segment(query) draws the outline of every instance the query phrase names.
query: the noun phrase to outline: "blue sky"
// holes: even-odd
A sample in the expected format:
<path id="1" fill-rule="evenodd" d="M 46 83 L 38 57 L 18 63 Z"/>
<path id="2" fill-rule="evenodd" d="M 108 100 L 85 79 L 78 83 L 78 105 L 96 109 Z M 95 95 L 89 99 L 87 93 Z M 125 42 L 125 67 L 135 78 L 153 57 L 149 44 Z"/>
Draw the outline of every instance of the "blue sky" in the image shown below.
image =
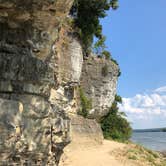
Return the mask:
<path id="1" fill-rule="evenodd" d="M 108 48 L 111 52 L 113 58 L 117 60 L 120 66 L 122 73 L 121 77 L 119 79 L 118 88 L 118 92 L 124 99 L 124 103 L 121 109 L 127 113 L 129 119 L 132 123 L 133 128 L 142 128 L 161 127 L 166 126 L 166 89 L 165 91 L 166 83 L 166 0 L 142 0 L 138 1 L 130 0 L 119 0 L 120 8 L 116 11 L 109 11 L 108 15 L 105 19 L 101 20 L 103 27 L 103 34 L 107 37 L 106 44 Z M 161 104 L 157 101 L 156 105 L 152 103 L 150 104 L 144 102 L 155 102 L 156 99 L 160 100 Z M 164 91 L 157 91 L 159 88 Z M 141 109 L 144 111 L 138 111 L 137 109 Z M 128 107 L 125 106 L 130 104 L 130 106 Z M 137 102 L 138 99 L 141 102 Z"/>

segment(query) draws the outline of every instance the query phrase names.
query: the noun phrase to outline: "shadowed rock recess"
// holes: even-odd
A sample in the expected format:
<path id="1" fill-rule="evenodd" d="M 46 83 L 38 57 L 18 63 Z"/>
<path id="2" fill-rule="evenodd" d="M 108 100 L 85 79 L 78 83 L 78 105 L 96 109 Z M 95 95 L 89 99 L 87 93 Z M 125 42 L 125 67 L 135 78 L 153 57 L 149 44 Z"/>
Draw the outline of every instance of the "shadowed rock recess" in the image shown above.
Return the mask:
<path id="1" fill-rule="evenodd" d="M 109 62 L 96 58 L 89 58 L 83 64 L 83 56 L 81 43 L 78 38 L 74 36 L 74 31 L 67 22 L 69 18 L 68 14 L 73 3 L 73 0 L 0 0 L 0 165 L 58 165 L 64 147 L 71 142 L 75 132 L 79 135 L 78 131 L 82 131 L 80 135 L 85 134 L 91 134 L 99 143 L 102 138 L 101 130 L 94 118 L 104 116 L 107 109 L 112 103 L 116 90 L 117 73 L 118 67 Z M 81 124 L 77 113 L 80 104 L 79 97 L 79 90 L 80 82 L 87 96 L 92 99 L 92 107 L 90 114 L 96 113 L 93 120 L 81 118 Z M 109 74 L 105 77 L 102 76 L 102 67 L 106 62 L 109 67 Z M 107 99 L 103 99 L 106 93 Z M 98 111 L 97 102 L 100 106 Z M 84 66 L 83 73 L 81 67 Z M 93 130 L 93 134 L 90 133 Z"/>

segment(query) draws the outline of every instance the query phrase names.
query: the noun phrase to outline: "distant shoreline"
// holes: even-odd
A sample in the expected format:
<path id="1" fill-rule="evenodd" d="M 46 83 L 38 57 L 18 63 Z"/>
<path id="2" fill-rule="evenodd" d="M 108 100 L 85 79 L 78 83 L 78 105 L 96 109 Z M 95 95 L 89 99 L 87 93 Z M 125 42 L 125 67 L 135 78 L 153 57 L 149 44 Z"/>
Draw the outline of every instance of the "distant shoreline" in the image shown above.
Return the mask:
<path id="1" fill-rule="evenodd" d="M 147 129 L 133 129 L 133 132 L 166 132 L 166 126 L 165 128 L 161 128 Z"/>

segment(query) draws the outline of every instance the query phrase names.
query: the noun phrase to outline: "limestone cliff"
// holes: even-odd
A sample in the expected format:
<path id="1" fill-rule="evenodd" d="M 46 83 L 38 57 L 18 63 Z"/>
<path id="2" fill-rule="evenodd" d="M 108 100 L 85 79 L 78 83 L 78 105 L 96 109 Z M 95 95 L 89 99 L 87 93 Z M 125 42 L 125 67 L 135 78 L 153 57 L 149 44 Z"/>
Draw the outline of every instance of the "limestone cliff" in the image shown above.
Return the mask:
<path id="1" fill-rule="evenodd" d="M 78 38 L 74 35 L 74 31 L 66 21 L 69 19 L 68 14 L 74 0 L 0 0 L 0 94 L 0 165 L 58 165 L 60 157 L 63 152 L 63 148 L 74 139 L 74 136 L 81 133 L 91 137 L 96 137 L 97 141 L 102 140 L 102 136 L 100 128 L 95 120 L 88 120 L 78 116 L 77 112 L 79 108 L 79 96 L 78 87 L 81 85 L 85 91 L 87 96 L 92 99 L 93 108 L 90 112 L 91 117 L 96 118 L 105 115 L 107 109 L 111 104 L 116 92 L 117 70 L 117 66 L 103 59 L 91 58 L 83 61 L 83 56 L 81 43 Z M 104 65 L 108 65 L 108 76 L 102 76 L 102 69 Z"/>
<path id="2" fill-rule="evenodd" d="M 89 59 L 84 60 L 83 68 L 82 70 L 81 85 L 83 88 L 88 98 L 92 99 L 92 108 L 89 112 L 89 117 L 97 119 L 99 119 L 103 116 L 106 115 L 114 100 L 116 93 L 117 80 L 119 72 L 119 68 L 115 63 L 110 60 L 107 60 L 103 58 L 98 58 L 93 55 L 88 58 Z"/>
<path id="3" fill-rule="evenodd" d="M 73 1 L 71 0 L 58 0 L 54 1 L 46 0 L 0 0 L 0 78 L 0 145 L 0 165 L 11 165 L 16 163 L 20 165 L 26 164 L 31 165 L 53 165 L 58 164 L 63 148 L 70 140 L 68 135 L 69 131 L 69 119 L 64 110 L 65 106 L 70 104 L 72 96 L 68 87 L 64 86 L 73 82 L 71 79 L 78 83 L 79 75 L 76 79 L 75 74 L 77 69 L 72 69 L 76 66 L 72 66 L 74 58 L 78 59 L 70 50 L 70 45 L 73 46 L 74 41 L 73 39 L 69 45 L 69 49 L 66 49 L 66 54 L 59 54 L 57 47 L 61 41 L 63 25 L 67 16 Z M 65 76 L 60 73 L 63 69 L 68 70 L 70 77 Z M 82 57 L 80 53 L 80 67 L 81 65 Z M 61 80 L 67 80 L 62 84 Z M 67 62 L 72 65 L 63 64 Z M 67 56 L 67 51 L 70 52 Z"/>

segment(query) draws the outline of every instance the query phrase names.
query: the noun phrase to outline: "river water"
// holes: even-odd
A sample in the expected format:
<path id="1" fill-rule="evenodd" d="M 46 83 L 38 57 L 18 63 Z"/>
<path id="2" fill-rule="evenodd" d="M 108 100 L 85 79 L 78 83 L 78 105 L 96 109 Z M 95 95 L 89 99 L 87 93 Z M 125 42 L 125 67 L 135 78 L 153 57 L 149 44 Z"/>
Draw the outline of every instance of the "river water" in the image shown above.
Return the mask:
<path id="1" fill-rule="evenodd" d="M 142 145 L 147 148 L 152 149 L 150 150 L 162 151 L 166 151 L 166 132 L 133 132 L 133 134 L 131 140 L 135 143 Z"/>

